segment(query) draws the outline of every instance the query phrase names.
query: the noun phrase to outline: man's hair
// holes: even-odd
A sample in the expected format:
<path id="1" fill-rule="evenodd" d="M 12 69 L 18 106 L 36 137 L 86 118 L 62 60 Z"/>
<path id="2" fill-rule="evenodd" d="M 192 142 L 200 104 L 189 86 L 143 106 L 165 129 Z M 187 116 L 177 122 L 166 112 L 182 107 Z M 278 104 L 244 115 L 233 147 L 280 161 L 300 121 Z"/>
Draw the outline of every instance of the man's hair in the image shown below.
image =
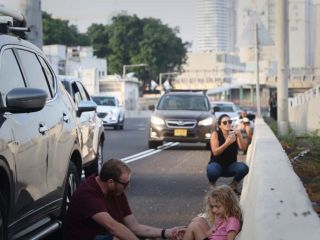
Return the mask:
<path id="1" fill-rule="evenodd" d="M 122 161 L 118 159 L 111 159 L 109 160 L 108 160 L 102 165 L 101 170 L 99 174 L 99 178 L 103 181 L 108 181 L 109 179 L 118 180 L 120 180 L 119 179 L 123 173 L 130 173 L 131 171 L 131 170 L 127 164 Z"/>

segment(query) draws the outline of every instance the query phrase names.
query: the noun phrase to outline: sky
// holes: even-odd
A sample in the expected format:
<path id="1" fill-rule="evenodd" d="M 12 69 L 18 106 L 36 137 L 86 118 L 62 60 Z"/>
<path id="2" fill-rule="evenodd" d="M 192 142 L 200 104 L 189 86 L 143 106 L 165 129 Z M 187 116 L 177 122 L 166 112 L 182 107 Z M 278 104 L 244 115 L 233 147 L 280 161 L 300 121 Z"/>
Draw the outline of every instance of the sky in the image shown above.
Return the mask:
<path id="1" fill-rule="evenodd" d="M 70 21 L 70 23 L 76 25 L 80 32 L 85 32 L 87 27 L 94 23 L 101 23 L 105 24 L 109 23 L 111 16 L 122 11 L 126 11 L 128 15 L 136 14 L 139 18 L 150 17 L 161 19 L 162 23 L 167 25 L 172 28 L 179 27 L 180 31 L 179 37 L 185 42 L 187 41 L 192 43 L 192 49 L 195 49 L 196 45 L 196 8 L 197 0 L 41 0 L 42 11 L 43 10 L 53 15 L 51 17 L 65 19 Z M 20 0 L 0 0 L 0 4 L 13 9 L 18 9 Z"/>

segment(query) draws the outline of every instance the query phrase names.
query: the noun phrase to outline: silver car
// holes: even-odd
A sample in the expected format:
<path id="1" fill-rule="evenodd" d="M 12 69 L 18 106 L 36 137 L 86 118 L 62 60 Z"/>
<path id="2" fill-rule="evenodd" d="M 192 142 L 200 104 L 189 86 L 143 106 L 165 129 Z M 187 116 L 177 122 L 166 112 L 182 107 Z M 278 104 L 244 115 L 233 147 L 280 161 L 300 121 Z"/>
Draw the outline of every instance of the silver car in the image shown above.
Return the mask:
<path id="1" fill-rule="evenodd" d="M 98 115 L 103 121 L 103 125 L 106 127 L 112 127 L 116 130 L 121 129 L 119 130 L 123 130 L 125 118 L 123 109 L 119 102 L 117 98 L 113 96 L 92 96 L 93 102 L 94 100 L 97 105 L 97 111 Z"/>
<path id="2" fill-rule="evenodd" d="M 96 109 L 97 107 L 96 103 L 92 100 L 86 89 L 80 81 L 76 78 L 72 76 L 59 76 L 59 78 L 75 104 L 77 109 L 84 108 L 92 111 L 87 111 L 77 115 L 77 118 L 81 134 L 81 146 L 83 161 L 82 165 L 85 172 L 86 177 L 94 173 L 98 173 L 99 167 L 101 166 L 103 159 L 103 148 L 105 137 L 103 124 L 101 120 L 97 115 Z"/>

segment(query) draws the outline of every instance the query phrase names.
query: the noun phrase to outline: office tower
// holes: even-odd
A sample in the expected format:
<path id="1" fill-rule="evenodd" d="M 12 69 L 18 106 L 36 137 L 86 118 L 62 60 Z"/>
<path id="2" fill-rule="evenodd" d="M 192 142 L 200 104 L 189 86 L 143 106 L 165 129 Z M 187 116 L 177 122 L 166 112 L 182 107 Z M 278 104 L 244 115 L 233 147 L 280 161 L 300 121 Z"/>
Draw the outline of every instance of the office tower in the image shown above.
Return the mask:
<path id="1" fill-rule="evenodd" d="M 198 0 L 198 13 L 197 17 L 198 33 L 198 51 L 215 51 L 220 52 L 233 51 L 235 50 L 236 32 L 236 0 Z"/>

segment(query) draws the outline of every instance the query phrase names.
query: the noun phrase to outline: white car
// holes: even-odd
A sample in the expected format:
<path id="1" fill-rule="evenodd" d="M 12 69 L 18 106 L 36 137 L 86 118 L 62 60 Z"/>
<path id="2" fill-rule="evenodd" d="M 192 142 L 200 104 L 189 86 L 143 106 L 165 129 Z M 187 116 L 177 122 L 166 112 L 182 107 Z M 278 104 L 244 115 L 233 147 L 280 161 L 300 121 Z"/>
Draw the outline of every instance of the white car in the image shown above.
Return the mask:
<path id="1" fill-rule="evenodd" d="M 104 127 L 112 127 L 116 130 L 121 129 L 119 130 L 123 130 L 124 126 L 124 119 L 125 121 L 124 113 L 123 109 L 119 102 L 117 98 L 113 96 L 92 96 L 93 101 L 97 104 L 97 110 L 98 116 L 102 119 Z"/>
<path id="2" fill-rule="evenodd" d="M 232 102 L 224 101 L 213 101 L 215 102 L 211 102 L 211 106 L 214 111 L 214 113 L 217 120 L 222 114 L 226 114 L 230 116 L 231 120 L 233 120 L 233 123 L 235 123 L 239 120 L 239 116 L 242 110 L 241 110 L 239 106 L 238 106 Z"/>

